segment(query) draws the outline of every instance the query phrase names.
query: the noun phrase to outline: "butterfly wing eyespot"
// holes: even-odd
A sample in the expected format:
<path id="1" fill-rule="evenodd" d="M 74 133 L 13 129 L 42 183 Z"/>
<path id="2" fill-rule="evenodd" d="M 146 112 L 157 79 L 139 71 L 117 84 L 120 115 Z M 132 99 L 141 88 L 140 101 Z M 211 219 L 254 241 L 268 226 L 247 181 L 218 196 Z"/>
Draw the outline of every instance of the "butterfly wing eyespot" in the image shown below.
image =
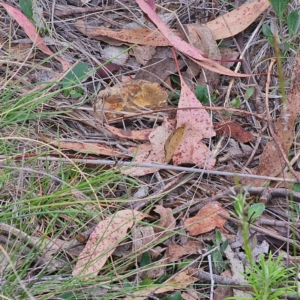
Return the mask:
<path id="1" fill-rule="evenodd" d="M 185 129 L 185 125 L 182 125 L 173 131 L 169 136 L 165 143 L 164 150 L 165 148 L 165 154 L 167 164 L 170 160 L 171 160 L 173 155 L 174 155 L 175 151 L 180 143 L 184 135 Z"/>

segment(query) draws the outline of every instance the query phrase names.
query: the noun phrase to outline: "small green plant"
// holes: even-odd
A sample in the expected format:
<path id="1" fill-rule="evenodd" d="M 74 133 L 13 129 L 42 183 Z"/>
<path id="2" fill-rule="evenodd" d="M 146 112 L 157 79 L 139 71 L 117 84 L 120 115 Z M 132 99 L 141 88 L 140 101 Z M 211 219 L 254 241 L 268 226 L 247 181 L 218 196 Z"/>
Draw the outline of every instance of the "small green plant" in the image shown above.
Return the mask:
<path id="1" fill-rule="evenodd" d="M 80 86 L 79 87 L 81 81 L 85 78 L 88 71 L 88 64 L 86 63 L 77 63 L 64 77 L 60 83 L 62 85 L 63 89 L 63 95 L 65 96 L 69 95 L 73 98 L 77 98 L 82 96 L 84 91 Z"/>
<path id="2" fill-rule="evenodd" d="M 217 273 L 220 273 L 226 270 L 227 267 L 225 262 L 223 260 L 223 253 L 227 247 L 228 245 L 228 240 L 222 242 L 222 237 L 220 232 L 218 231 L 217 230 L 215 239 L 213 241 L 213 246 L 208 245 L 208 251 L 212 250 L 212 249 L 216 247 L 218 248 L 211 253 L 213 268 Z"/>
<path id="3" fill-rule="evenodd" d="M 274 36 L 275 34 L 278 41 L 282 41 L 278 45 L 280 50 L 284 53 L 292 47 L 290 42 L 297 33 L 299 29 L 300 23 L 300 15 L 298 9 L 291 12 L 286 16 L 284 13 L 289 2 L 289 0 L 269 0 L 273 7 L 278 17 L 280 24 L 280 28 L 286 23 L 288 30 L 289 34 L 289 38 L 287 39 L 277 36 L 277 32 L 273 32 L 273 31 L 269 25 L 265 24 L 262 27 L 262 33 L 266 36 L 269 43 L 274 48 Z"/>
<path id="4" fill-rule="evenodd" d="M 286 268 L 282 263 L 282 255 L 278 256 L 276 260 L 273 259 L 271 251 L 266 261 L 265 258 L 261 253 L 259 262 L 253 262 L 252 251 L 248 241 L 248 234 L 250 223 L 259 217 L 265 211 L 265 205 L 261 203 L 248 204 L 246 201 L 247 191 L 243 191 L 234 196 L 234 205 L 235 215 L 242 223 L 242 234 L 244 242 L 244 249 L 248 260 L 250 264 L 247 268 L 244 276 L 248 283 L 252 285 L 253 291 L 249 292 L 253 297 L 252 299 L 261 300 L 275 300 L 287 295 L 295 294 L 295 283 L 289 278 L 293 278 L 296 274 L 294 268 Z M 230 297 L 225 300 L 245 300 L 250 298 L 238 297 Z"/>
<path id="5" fill-rule="evenodd" d="M 264 257 L 261 253 L 259 263 L 254 264 L 247 268 L 247 275 L 244 276 L 248 282 L 253 288 L 253 292 L 248 292 L 254 297 L 251 299 L 260 300 L 278 300 L 285 296 L 295 294 L 295 286 L 293 280 L 290 280 L 295 274 L 294 268 L 286 268 L 282 263 L 282 255 L 278 256 L 276 260 L 273 259 L 271 251 L 266 261 Z M 227 300 L 236 299 L 245 300 L 250 298 L 238 297 L 233 297 L 225 299 Z"/>
<path id="6" fill-rule="evenodd" d="M 201 103 L 205 105 L 209 105 L 210 103 L 210 99 L 213 102 L 217 97 L 217 95 L 215 94 L 213 94 L 209 97 L 207 86 L 205 86 L 197 85 L 196 88 L 195 94 L 197 98 Z"/>

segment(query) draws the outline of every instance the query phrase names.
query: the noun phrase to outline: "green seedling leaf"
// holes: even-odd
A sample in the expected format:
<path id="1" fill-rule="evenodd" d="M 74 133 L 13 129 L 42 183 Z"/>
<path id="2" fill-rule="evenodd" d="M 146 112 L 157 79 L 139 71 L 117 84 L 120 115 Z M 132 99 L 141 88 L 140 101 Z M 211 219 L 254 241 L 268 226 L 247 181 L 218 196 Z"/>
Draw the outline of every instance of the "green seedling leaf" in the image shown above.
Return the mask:
<path id="1" fill-rule="evenodd" d="M 263 24 L 262 29 L 263 34 L 267 37 L 273 36 L 273 33 L 269 25 L 265 24 Z"/>
<path id="2" fill-rule="evenodd" d="M 216 233 L 215 242 L 216 246 L 220 246 L 222 242 L 222 237 L 220 232 L 218 230 Z"/>
<path id="3" fill-rule="evenodd" d="M 22 12 L 33 22 L 34 22 L 33 17 L 33 10 L 32 1 L 30 0 L 19 0 L 19 4 Z"/>
<path id="4" fill-rule="evenodd" d="M 152 279 L 148 276 L 146 276 L 140 284 L 140 286 L 147 286 L 152 284 L 153 283 Z"/>
<path id="5" fill-rule="evenodd" d="M 254 221 L 255 220 L 260 216 L 261 216 L 265 209 L 265 205 L 262 203 L 256 203 L 252 205 L 251 205 L 248 211 L 248 220 Z"/>
<path id="6" fill-rule="evenodd" d="M 269 43 L 273 48 L 274 46 L 274 36 L 272 31 L 269 25 L 265 24 L 263 24 L 262 29 L 263 34 L 266 36 Z"/>
<path id="7" fill-rule="evenodd" d="M 60 298 L 58 299 L 70 300 L 75 298 L 75 294 L 72 292 L 67 292 L 65 293 L 64 293 L 58 296 Z"/>
<path id="8" fill-rule="evenodd" d="M 148 252 L 144 252 L 141 257 L 140 266 L 141 267 L 143 267 L 147 265 L 151 264 L 152 261 L 150 256 Z"/>
<path id="9" fill-rule="evenodd" d="M 254 87 L 250 87 L 245 93 L 245 98 L 246 100 L 251 99 L 249 98 L 253 95 L 254 89 Z"/>
<path id="10" fill-rule="evenodd" d="M 179 76 L 175 75 L 171 75 L 171 81 L 179 86 L 181 85 L 180 79 Z"/>
<path id="11" fill-rule="evenodd" d="M 133 287 L 132 283 L 127 280 L 125 280 L 121 283 L 123 283 L 123 287 L 128 288 L 129 288 Z"/>
<path id="12" fill-rule="evenodd" d="M 299 10 L 294 10 L 288 15 L 287 20 L 287 24 L 289 31 L 289 35 L 290 37 L 296 34 L 298 31 L 300 23 L 300 15 L 298 11 Z"/>
<path id="13" fill-rule="evenodd" d="M 201 103 L 205 105 L 209 104 L 209 98 L 208 91 L 206 86 L 203 86 L 197 85 L 196 89 L 195 94 L 197 98 Z"/>
<path id="14" fill-rule="evenodd" d="M 183 300 L 183 299 L 180 292 L 178 290 L 174 295 L 167 297 L 163 298 L 163 300 Z"/>
<path id="15" fill-rule="evenodd" d="M 282 21 L 283 17 L 284 11 L 286 8 L 289 2 L 289 0 L 269 0 L 269 1 L 273 7 L 275 11 L 278 16 L 279 20 Z"/>
<path id="16" fill-rule="evenodd" d="M 235 108 L 239 108 L 241 104 L 241 102 L 239 98 L 240 97 L 238 97 L 234 98 L 231 102 L 231 105 Z"/>
<path id="17" fill-rule="evenodd" d="M 63 88 L 67 88 L 78 85 L 84 78 L 86 75 L 88 71 L 88 64 L 86 63 L 78 63 L 66 74 L 60 83 L 62 84 Z"/>
<path id="18" fill-rule="evenodd" d="M 228 240 L 225 240 L 224 243 L 221 244 L 220 249 L 221 253 L 223 253 L 226 249 L 229 243 Z"/>
<path id="19" fill-rule="evenodd" d="M 299 183 L 295 183 L 294 186 L 293 190 L 296 192 L 300 192 L 300 184 Z"/>

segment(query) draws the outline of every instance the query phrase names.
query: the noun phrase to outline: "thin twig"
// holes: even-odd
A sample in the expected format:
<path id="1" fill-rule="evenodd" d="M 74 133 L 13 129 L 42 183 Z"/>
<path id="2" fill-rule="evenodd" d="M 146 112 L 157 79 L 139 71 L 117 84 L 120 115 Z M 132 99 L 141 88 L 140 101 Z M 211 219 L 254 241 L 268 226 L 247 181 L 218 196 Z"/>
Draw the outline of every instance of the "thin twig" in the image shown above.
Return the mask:
<path id="1" fill-rule="evenodd" d="M 71 159 L 52 157 L 37 157 L 37 160 L 48 161 L 55 161 L 69 163 L 73 163 L 95 165 L 107 165 L 114 166 L 119 168 L 127 166 L 132 167 L 139 167 L 154 168 L 162 170 L 172 170 L 182 172 L 196 173 L 200 173 L 209 175 L 230 176 L 234 177 L 236 176 L 246 178 L 266 180 L 277 181 L 282 181 L 294 183 L 298 182 L 297 180 L 288 178 L 277 177 L 256 175 L 252 174 L 246 174 L 235 172 L 230 172 L 211 170 L 200 169 L 191 167 L 184 167 L 169 165 L 158 164 L 150 163 L 128 162 L 119 162 L 110 160 L 100 159 Z M 1 165 L 0 168 L 3 167 L 10 168 L 10 167 Z"/>

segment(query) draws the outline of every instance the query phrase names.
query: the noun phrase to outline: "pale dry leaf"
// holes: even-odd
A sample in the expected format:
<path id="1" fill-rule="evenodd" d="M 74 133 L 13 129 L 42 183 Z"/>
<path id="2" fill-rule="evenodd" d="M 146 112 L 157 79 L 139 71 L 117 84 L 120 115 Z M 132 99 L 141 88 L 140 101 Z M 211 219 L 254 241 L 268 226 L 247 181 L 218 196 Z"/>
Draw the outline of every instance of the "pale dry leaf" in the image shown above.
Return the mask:
<path id="1" fill-rule="evenodd" d="M 202 105 L 195 95 L 187 86 L 182 77 L 181 78 L 181 93 L 178 108 L 186 108 L 193 107 L 193 109 L 183 109 L 177 111 L 177 128 L 185 126 L 184 136 L 174 152 L 173 159 L 174 165 L 187 164 L 195 164 L 200 167 L 205 167 L 209 169 L 213 168 L 216 160 L 212 156 L 210 151 L 202 141 L 203 138 L 209 138 L 215 135 L 212 124 L 210 115 L 208 114 L 206 110 L 202 109 Z"/>
<path id="2" fill-rule="evenodd" d="M 193 236 L 208 232 L 218 227 L 227 233 L 227 231 L 224 226 L 227 220 L 219 215 L 220 214 L 227 215 L 225 216 L 230 216 L 228 212 L 223 208 L 221 203 L 216 201 L 210 202 L 200 209 L 198 213 L 193 217 L 189 218 L 184 221 L 185 226 L 187 231 Z"/>
<path id="3" fill-rule="evenodd" d="M 106 128 L 112 133 L 116 135 L 121 138 L 132 140 L 141 141 L 145 141 L 149 140 L 149 135 L 153 130 L 154 129 L 135 130 L 125 130 L 114 127 L 109 125 L 105 125 Z"/>
<path id="4" fill-rule="evenodd" d="M 152 226 L 139 226 L 141 227 L 134 228 L 132 236 L 133 236 L 133 251 L 136 256 L 137 254 L 137 260 L 140 261 L 143 253 L 148 249 L 149 254 L 153 260 L 160 254 L 156 251 L 164 251 L 161 247 L 152 249 L 153 242 L 158 239 L 156 235 Z M 155 268 L 151 268 L 148 270 L 140 271 L 140 276 L 144 277 L 147 276 L 151 278 L 157 278 L 161 276 L 165 273 L 166 265 L 165 267 L 166 261 L 162 259 L 158 261 L 154 261 Z"/>
<path id="5" fill-rule="evenodd" d="M 222 48 L 219 48 L 221 56 L 222 62 L 221 64 L 225 67 L 228 68 L 230 68 L 235 64 L 235 60 L 238 59 L 239 55 L 239 52 L 237 51 L 235 51 L 230 48 L 220 47 Z M 232 60 L 227 62 L 226 61 L 226 60 Z"/>
<path id="6" fill-rule="evenodd" d="M 169 42 L 159 31 L 155 31 L 145 28 L 123 29 L 119 31 L 116 31 L 106 28 L 91 26 L 86 23 L 82 20 L 78 20 L 75 24 L 76 28 L 83 34 L 93 38 L 107 42 L 111 44 L 116 45 L 114 42 L 117 41 L 122 41 L 116 44 L 118 45 L 123 44 L 136 44 L 152 46 L 170 46 Z M 112 39 L 114 40 L 107 40 L 107 37 Z"/>
<path id="7" fill-rule="evenodd" d="M 188 291 L 189 292 L 182 292 L 181 295 L 183 300 L 199 300 L 200 298 L 198 297 L 198 293 L 196 291 L 191 289 L 190 287 Z"/>
<path id="8" fill-rule="evenodd" d="M 0 6 L 1 4 L 7 11 L 19 24 L 24 30 L 30 39 L 41 51 L 50 56 L 52 56 L 62 64 L 63 68 L 63 72 L 67 71 L 67 70 L 70 66 L 70 64 L 58 56 L 55 56 L 53 52 L 46 45 L 43 40 L 39 35 L 35 27 L 29 19 L 19 10 L 7 4 L 0 2 Z"/>
<path id="9" fill-rule="evenodd" d="M 154 129 L 149 135 L 149 140 L 151 144 L 143 144 L 138 146 L 137 152 L 134 156 L 134 162 L 140 162 L 162 164 L 166 163 L 164 147 L 166 141 L 169 136 L 175 128 L 175 123 L 176 123 L 175 119 L 170 119 L 172 118 L 167 117 L 162 124 L 162 125 Z M 132 176 L 142 176 L 148 174 L 154 173 L 158 170 L 157 168 L 137 167 L 130 167 L 128 168 L 122 168 L 121 171 L 124 174 Z"/>
<path id="10" fill-rule="evenodd" d="M 138 221 L 147 216 L 146 214 L 132 210 L 122 210 L 117 212 L 114 216 L 107 218 L 99 223 L 90 236 L 84 249 L 79 256 L 76 266 L 72 273 L 73 276 L 80 275 L 86 280 L 90 278 L 94 278 L 105 264 L 107 259 L 113 252 L 118 245 L 126 236 L 127 230 L 133 226 Z"/>
<path id="11" fill-rule="evenodd" d="M 214 291 L 214 296 L 213 300 L 222 300 L 227 298 L 228 297 L 232 297 L 233 295 L 233 288 L 229 286 L 218 286 Z M 224 272 L 220 274 L 222 276 L 226 278 L 232 278 L 230 270 L 225 270 Z"/>
<path id="12" fill-rule="evenodd" d="M 42 137 L 42 139 L 50 145 L 54 146 L 60 149 L 71 150 L 76 152 L 94 154 L 109 156 L 123 157 L 127 155 L 129 155 L 125 153 L 122 153 L 120 149 L 111 147 L 100 143 L 92 143 L 78 142 L 76 141 L 72 142 L 58 141 L 52 140 L 46 137 Z M 129 150 L 133 151 L 136 149 L 132 148 Z M 133 152 L 128 156 L 132 156 L 134 152 Z"/>
<path id="13" fill-rule="evenodd" d="M 184 270 L 176 275 L 174 278 L 165 283 L 162 283 L 162 287 L 157 289 L 157 287 L 155 287 L 145 288 L 144 290 L 140 290 L 136 292 L 134 292 L 135 297 L 128 296 L 124 299 L 129 300 L 134 300 L 138 299 L 140 300 L 147 299 L 147 295 L 148 295 L 154 291 L 154 294 L 160 294 L 176 290 L 179 290 L 187 287 L 191 284 L 199 280 L 196 278 L 188 274 L 188 270 Z"/>
<path id="14" fill-rule="evenodd" d="M 129 54 L 127 50 L 126 52 L 127 47 L 123 46 L 115 46 L 109 45 L 99 50 L 101 57 L 102 60 L 105 61 L 112 60 L 110 61 L 114 64 L 123 66 L 126 62 L 129 57 Z"/>
<path id="15" fill-rule="evenodd" d="M 173 74 L 177 72 L 177 67 L 171 52 L 169 48 L 159 47 L 156 51 L 155 55 L 151 58 L 143 68 L 139 68 L 135 76 L 135 79 L 138 80 L 138 79 L 147 80 L 151 82 L 156 82 L 160 84 L 163 82 Z M 178 60 L 179 69 L 182 69 L 185 65 L 185 61 L 181 59 Z M 167 86 L 171 86 L 170 84 Z"/>
<path id="16" fill-rule="evenodd" d="M 151 46 L 135 46 L 132 50 L 133 54 L 135 57 L 138 63 L 144 65 L 152 58 L 156 51 L 155 52 L 155 47 Z"/>
<path id="17" fill-rule="evenodd" d="M 209 58 L 217 60 L 221 60 L 221 54 L 219 48 L 209 27 L 203 24 L 188 24 L 183 28 L 186 28 L 186 32 L 192 45 L 203 52 Z M 197 81 L 197 85 L 204 85 L 208 84 L 212 92 L 214 88 L 218 85 L 219 79 L 219 74 L 213 71 L 209 70 L 204 70 L 205 74 L 205 77 L 202 71 Z M 191 78 L 195 78 L 202 68 L 199 64 L 191 60 L 188 60 L 188 68 L 187 73 L 190 73 Z"/>
<path id="18" fill-rule="evenodd" d="M 244 4 L 228 13 L 225 14 L 205 24 L 212 30 L 215 40 L 218 40 L 233 36 L 241 32 L 254 22 L 260 14 L 261 14 L 270 6 L 270 2 L 267 0 L 256 0 Z"/>
<path id="19" fill-rule="evenodd" d="M 133 242 L 132 247 L 133 252 L 137 255 L 137 259 L 140 260 L 143 252 L 144 252 L 146 248 L 150 248 L 151 243 L 155 240 L 155 235 L 154 230 L 152 226 L 141 226 L 133 229 L 132 238 Z M 151 255 L 151 250 L 149 254 Z"/>
<path id="20" fill-rule="evenodd" d="M 95 111 L 97 116 L 102 120 L 104 119 L 104 115 L 103 110 L 112 111 L 109 113 L 105 113 L 105 118 L 110 119 L 117 117 L 117 115 L 114 111 L 134 112 L 138 112 L 145 111 L 151 109 L 155 109 L 167 106 L 168 95 L 164 89 L 157 83 L 153 83 L 145 80 L 132 80 L 132 81 L 124 83 L 117 84 L 112 87 L 108 87 L 104 90 L 101 90 L 98 95 L 95 105 Z"/>
<path id="21" fill-rule="evenodd" d="M 220 135 L 225 134 L 230 137 L 241 143 L 247 143 L 253 140 L 255 138 L 254 137 L 249 131 L 245 130 L 242 126 L 237 123 L 233 121 L 228 121 L 230 122 L 220 123 L 214 124 L 214 128 L 216 132 L 217 135 Z"/>
<path id="22" fill-rule="evenodd" d="M 158 233 L 160 234 L 155 236 L 158 236 L 160 240 L 161 239 L 169 235 L 173 232 L 171 231 L 176 228 L 176 220 L 173 215 L 173 212 L 171 208 L 166 208 L 160 205 L 156 205 L 154 209 L 155 212 L 160 215 L 160 217 L 159 221 L 154 228 L 154 232 L 157 234 Z"/>
<path id="23" fill-rule="evenodd" d="M 206 56 L 203 52 L 189 44 L 176 35 L 165 23 L 151 8 L 148 3 L 143 0 L 136 0 L 136 1 L 143 12 L 146 13 L 149 18 L 171 44 L 171 45 L 190 58 L 196 63 L 205 68 L 214 72 L 225 75 L 236 77 L 247 77 L 251 75 L 247 75 L 236 73 L 222 66 L 215 61 L 211 59 L 206 57 Z"/>
<path id="24" fill-rule="evenodd" d="M 188 241 L 187 243 L 182 245 L 174 244 L 170 244 L 167 249 L 165 255 L 166 258 L 168 258 L 168 262 L 174 262 L 180 260 L 180 258 L 187 255 L 198 254 L 199 254 L 199 252 L 203 247 L 201 243 L 196 241 Z"/>

